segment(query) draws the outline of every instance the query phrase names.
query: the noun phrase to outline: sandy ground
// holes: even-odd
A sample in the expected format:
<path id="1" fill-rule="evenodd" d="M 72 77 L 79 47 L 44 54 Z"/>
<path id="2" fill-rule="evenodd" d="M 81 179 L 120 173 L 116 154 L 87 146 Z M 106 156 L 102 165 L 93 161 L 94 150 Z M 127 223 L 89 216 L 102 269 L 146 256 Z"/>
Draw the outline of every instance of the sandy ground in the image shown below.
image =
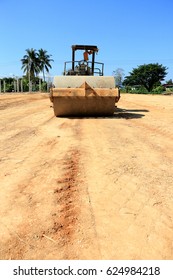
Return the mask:
<path id="1" fill-rule="evenodd" d="M 0 95 L 0 102 L 0 255 L 0 259 L 144 259 L 173 259 L 173 96 L 132 95 L 123 94 L 118 104 L 118 110 L 112 118 L 55 118 L 47 94 L 24 95 Z"/>

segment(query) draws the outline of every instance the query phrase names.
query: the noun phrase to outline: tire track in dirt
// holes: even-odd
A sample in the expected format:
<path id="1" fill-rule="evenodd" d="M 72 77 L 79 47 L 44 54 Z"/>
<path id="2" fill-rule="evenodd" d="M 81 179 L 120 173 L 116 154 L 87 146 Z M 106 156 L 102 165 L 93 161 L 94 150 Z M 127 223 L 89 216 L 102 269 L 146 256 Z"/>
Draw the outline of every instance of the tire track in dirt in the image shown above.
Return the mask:
<path id="1" fill-rule="evenodd" d="M 55 197 L 56 201 L 59 206 L 59 211 L 58 209 L 59 216 L 57 220 L 57 215 L 53 215 L 52 220 L 53 218 L 53 227 L 42 233 L 42 236 L 49 236 L 58 242 L 60 246 L 69 246 L 76 228 L 76 224 L 78 221 L 79 216 L 80 208 L 77 204 L 77 201 L 79 201 L 79 183 L 82 182 L 78 179 L 79 169 L 79 160 L 80 154 L 77 149 L 73 149 L 67 152 L 68 156 L 67 155 L 63 161 L 62 159 L 62 165 L 63 173 L 61 177 L 57 179 L 57 186 L 54 190 Z M 70 259 L 71 255 L 67 248 L 65 256 L 66 259 Z"/>
<path id="2" fill-rule="evenodd" d="M 62 176 L 59 177 L 50 189 L 53 205 L 47 207 L 46 215 L 50 222 L 44 222 L 43 226 L 40 217 L 37 215 L 37 205 L 39 201 L 33 191 L 34 181 L 41 177 L 43 172 L 43 166 L 40 166 L 40 169 L 35 171 L 35 173 L 32 179 L 28 180 L 28 184 L 25 180 L 25 185 L 20 185 L 20 194 L 25 196 L 25 199 L 28 200 L 28 205 L 33 213 L 32 215 L 28 214 L 28 220 L 33 223 L 33 214 L 34 214 L 35 225 L 33 225 L 32 231 L 30 231 L 29 222 L 23 222 L 19 227 L 18 231 L 13 236 L 13 242 L 9 241 L 8 245 L 6 244 L 6 248 L 9 248 L 8 253 L 12 259 L 20 258 L 24 259 L 31 258 L 37 259 L 38 258 L 46 258 L 69 259 L 74 257 L 74 254 L 71 249 L 71 246 L 73 242 L 73 235 L 77 226 L 80 209 L 76 202 L 79 201 L 79 192 L 78 188 L 79 180 L 76 179 L 78 171 L 79 154 L 77 150 L 68 150 L 69 157 L 64 159 L 64 160 L 47 163 L 45 167 L 49 169 L 51 164 L 54 166 L 61 162 L 62 166 Z M 46 256 L 42 255 L 41 250 L 45 250 Z M 15 239 L 15 248 L 10 246 L 10 244 L 14 244 Z M 72 156 L 74 160 L 71 160 Z M 31 252 L 28 254 L 28 250 Z M 62 253 L 59 253 L 60 249 Z M 38 250 L 38 256 L 36 253 Z"/>
<path id="3" fill-rule="evenodd" d="M 9 162 L 8 170 L 4 170 L 6 175 L 3 180 L 3 185 L 14 177 L 13 186 L 11 183 L 4 194 L 7 198 L 3 202 L 13 201 L 13 208 L 3 208 L 3 218 L 2 220 L 4 232 L 1 236 L 2 243 L 0 253 L 0 258 L 7 259 L 64 259 L 75 258 L 76 252 L 72 250 L 75 232 L 79 221 L 80 211 L 80 193 L 79 186 L 82 182 L 79 175 L 79 169 L 80 153 L 77 144 L 80 137 L 80 128 L 77 122 L 59 120 L 51 117 L 50 119 L 40 121 L 41 125 L 35 127 L 37 137 L 35 138 L 31 133 L 32 129 L 24 130 L 8 139 L 8 147 L 9 149 L 7 159 Z M 12 159 L 22 154 L 21 161 L 17 162 L 15 170 Z M 70 137 L 71 142 L 63 146 L 64 138 Z M 10 225 L 6 222 L 7 219 L 12 221 L 13 216 L 15 217 Z M 20 208 L 23 212 L 21 217 Z M 51 130 L 54 125 L 54 131 Z M 38 148 L 35 154 L 36 146 Z"/>

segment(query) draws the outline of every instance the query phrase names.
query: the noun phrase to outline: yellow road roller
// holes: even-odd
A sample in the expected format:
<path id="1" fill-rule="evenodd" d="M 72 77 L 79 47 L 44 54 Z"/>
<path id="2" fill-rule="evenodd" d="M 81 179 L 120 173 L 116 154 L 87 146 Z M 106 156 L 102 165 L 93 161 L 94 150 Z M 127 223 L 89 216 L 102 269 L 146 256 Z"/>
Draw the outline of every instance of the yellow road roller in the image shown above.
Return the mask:
<path id="1" fill-rule="evenodd" d="M 115 80 L 113 76 L 104 76 L 104 64 L 99 62 L 95 62 L 95 55 L 98 51 L 97 46 L 89 45 L 72 45 L 72 60 L 64 62 L 64 71 L 62 76 L 55 76 L 54 78 L 52 87 L 50 89 L 50 99 L 53 104 L 54 113 L 56 117 L 71 116 L 96 116 L 113 115 L 115 111 L 115 104 L 119 101 L 120 97 L 120 93 L 119 89 L 115 85 Z M 82 60 L 76 60 L 75 58 L 77 50 L 83 50 L 83 55 Z M 89 60 L 89 56 L 91 56 L 91 60 Z"/>

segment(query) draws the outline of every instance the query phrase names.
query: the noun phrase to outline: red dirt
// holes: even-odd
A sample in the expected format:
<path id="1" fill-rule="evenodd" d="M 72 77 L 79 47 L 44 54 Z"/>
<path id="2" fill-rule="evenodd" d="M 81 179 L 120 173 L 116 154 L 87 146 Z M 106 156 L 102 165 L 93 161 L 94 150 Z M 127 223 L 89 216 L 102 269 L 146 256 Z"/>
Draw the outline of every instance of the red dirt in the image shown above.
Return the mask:
<path id="1" fill-rule="evenodd" d="M 0 191 L 1 201 L 0 208 L 1 216 L 0 241 L 0 259 L 173 259 L 173 245 L 172 241 L 173 229 L 173 151 L 172 147 L 173 139 L 173 96 L 136 95 L 123 94 L 118 104 L 118 110 L 113 117 L 85 118 L 55 118 L 47 94 L 17 95 L 0 95 L 0 152 L 1 186 Z"/>

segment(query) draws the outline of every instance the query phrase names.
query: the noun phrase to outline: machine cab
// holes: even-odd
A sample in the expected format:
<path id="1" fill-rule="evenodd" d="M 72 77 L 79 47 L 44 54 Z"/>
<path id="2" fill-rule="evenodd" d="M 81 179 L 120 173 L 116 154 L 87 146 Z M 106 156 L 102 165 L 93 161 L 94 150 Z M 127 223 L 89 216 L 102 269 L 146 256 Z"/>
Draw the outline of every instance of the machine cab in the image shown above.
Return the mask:
<path id="1" fill-rule="evenodd" d="M 66 61 L 64 65 L 64 75 L 73 75 L 71 76 L 79 75 L 79 76 L 83 75 L 88 76 L 93 76 L 95 75 L 99 76 L 103 76 L 104 75 L 103 70 L 104 72 L 104 63 L 96 62 L 95 61 L 95 53 L 97 53 L 99 49 L 98 50 L 97 46 L 89 45 L 72 45 L 72 61 Z M 76 60 L 75 58 L 75 54 L 77 50 L 83 50 L 83 59 L 81 60 Z M 89 60 L 89 56 L 91 55 L 91 60 Z"/>

